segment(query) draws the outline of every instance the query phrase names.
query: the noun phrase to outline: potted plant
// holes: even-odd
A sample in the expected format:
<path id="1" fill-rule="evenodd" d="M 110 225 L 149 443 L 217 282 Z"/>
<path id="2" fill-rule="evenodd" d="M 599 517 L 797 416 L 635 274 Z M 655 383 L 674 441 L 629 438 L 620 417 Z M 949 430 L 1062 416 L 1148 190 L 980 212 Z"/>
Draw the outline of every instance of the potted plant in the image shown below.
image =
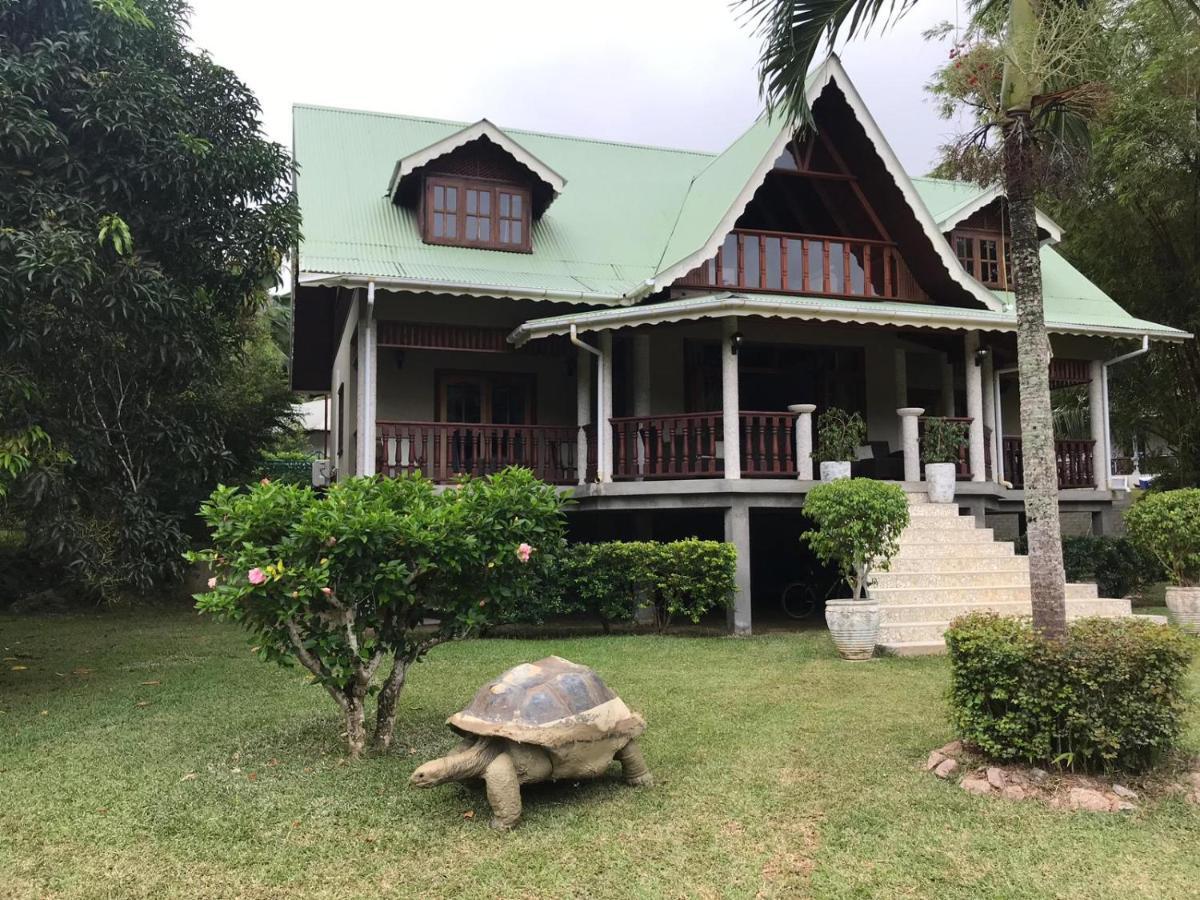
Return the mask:
<path id="1" fill-rule="evenodd" d="M 942 418 L 932 417 L 925 420 L 922 447 L 922 460 L 925 465 L 925 477 L 929 501 L 936 503 L 951 503 L 955 495 L 957 468 L 961 450 L 966 444 L 968 430 L 966 424 Z"/>
<path id="2" fill-rule="evenodd" d="M 817 525 L 801 536 L 823 563 L 835 562 L 852 592 L 852 599 L 826 600 L 826 622 L 839 654 L 843 659 L 861 660 L 873 657 L 880 626 L 880 605 L 867 594 L 873 570 L 886 570 L 897 550 L 900 535 L 909 522 L 907 498 L 899 485 L 863 478 L 840 480 L 816 486 L 807 494 L 803 513 Z"/>
<path id="3" fill-rule="evenodd" d="M 850 413 L 836 407 L 831 407 L 817 416 L 817 455 L 820 462 L 820 475 L 822 482 L 851 477 L 851 465 L 857 450 L 866 440 L 866 425 L 858 412 Z"/>
<path id="4" fill-rule="evenodd" d="M 1130 536 L 1134 543 L 1161 562 L 1167 573 L 1170 584 L 1166 590 L 1166 602 L 1172 621 L 1194 634 L 1200 632 L 1200 522 L 1200 489 L 1189 488 L 1148 494 L 1132 506 L 1125 514 L 1125 522 Z"/>

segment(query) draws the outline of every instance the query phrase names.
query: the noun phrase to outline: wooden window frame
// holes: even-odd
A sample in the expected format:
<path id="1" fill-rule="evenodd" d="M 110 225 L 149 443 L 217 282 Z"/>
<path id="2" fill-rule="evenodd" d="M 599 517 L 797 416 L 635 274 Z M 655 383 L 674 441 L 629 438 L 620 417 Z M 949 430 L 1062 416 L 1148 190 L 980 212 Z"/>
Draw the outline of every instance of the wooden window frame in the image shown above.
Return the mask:
<path id="1" fill-rule="evenodd" d="M 520 384 L 526 388 L 529 406 L 528 413 L 528 421 L 523 425 L 537 425 L 537 374 L 529 372 L 485 371 L 473 370 L 435 369 L 434 421 L 446 422 L 446 388 L 448 383 L 455 380 L 464 379 L 477 381 L 481 384 L 480 409 L 482 422 L 478 423 L 460 423 L 465 424 L 495 425 L 491 405 L 491 388 L 498 383 Z"/>
<path id="2" fill-rule="evenodd" d="M 466 247 L 524 253 L 531 253 L 531 193 L 529 188 L 501 180 L 475 177 L 463 177 L 432 174 L 426 177 L 422 193 L 420 217 L 423 242 L 430 244 Z M 432 234 L 432 198 L 434 187 L 456 188 L 458 192 L 456 211 L 458 229 L 455 237 L 437 237 Z M 486 192 L 490 193 L 489 206 L 490 236 L 488 240 L 470 240 L 466 238 L 467 190 Z M 521 197 L 522 211 L 522 241 L 518 243 L 504 243 L 500 241 L 500 191 Z"/>
<path id="3" fill-rule="evenodd" d="M 950 232 L 950 243 L 958 259 L 957 243 L 960 239 L 970 242 L 972 250 L 972 268 L 963 267 L 969 275 L 986 286 L 1001 290 L 1010 290 L 1007 264 L 1008 240 L 1002 232 L 968 228 L 958 228 Z M 994 241 L 996 245 L 996 264 L 998 281 L 986 281 L 981 277 L 984 261 L 982 254 L 982 241 Z M 989 263 L 994 261 L 989 259 Z"/>

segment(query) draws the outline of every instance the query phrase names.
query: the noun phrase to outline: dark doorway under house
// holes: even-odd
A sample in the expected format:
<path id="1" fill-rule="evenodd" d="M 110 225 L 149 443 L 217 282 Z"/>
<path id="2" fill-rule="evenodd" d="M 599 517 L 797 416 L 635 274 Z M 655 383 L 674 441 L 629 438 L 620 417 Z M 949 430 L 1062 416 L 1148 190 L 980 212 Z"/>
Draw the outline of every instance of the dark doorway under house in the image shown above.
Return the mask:
<path id="1" fill-rule="evenodd" d="M 782 596 L 785 587 L 794 582 L 809 586 L 822 599 L 832 588 L 834 596 L 848 596 L 850 590 L 840 583 L 836 569 L 822 564 L 799 537 L 811 524 L 799 509 L 751 509 L 750 522 L 752 622 L 755 631 L 776 628 L 825 628 L 823 606 L 818 602 L 806 619 L 796 619 L 784 612 Z"/>

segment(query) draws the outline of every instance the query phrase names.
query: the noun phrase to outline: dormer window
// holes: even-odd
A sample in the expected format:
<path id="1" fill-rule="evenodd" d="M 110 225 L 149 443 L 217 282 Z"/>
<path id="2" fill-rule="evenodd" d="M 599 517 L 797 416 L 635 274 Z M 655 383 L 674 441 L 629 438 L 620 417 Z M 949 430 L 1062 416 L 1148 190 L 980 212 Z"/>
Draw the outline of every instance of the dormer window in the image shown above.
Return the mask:
<path id="1" fill-rule="evenodd" d="M 1008 243 L 1000 232 L 993 232 L 958 229 L 952 233 L 951 238 L 957 256 L 964 269 L 973 277 L 990 287 L 1004 290 L 1008 289 L 1007 269 L 1010 255 Z"/>
<path id="2" fill-rule="evenodd" d="M 424 214 L 423 219 L 424 241 L 431 243 L 524 252 L 530 252 L 529 229 L 530 203 L 529 189 L 520 186 L 493 182 L 481 179 L 458 178 L 430 175 L 426 179 Z"/>

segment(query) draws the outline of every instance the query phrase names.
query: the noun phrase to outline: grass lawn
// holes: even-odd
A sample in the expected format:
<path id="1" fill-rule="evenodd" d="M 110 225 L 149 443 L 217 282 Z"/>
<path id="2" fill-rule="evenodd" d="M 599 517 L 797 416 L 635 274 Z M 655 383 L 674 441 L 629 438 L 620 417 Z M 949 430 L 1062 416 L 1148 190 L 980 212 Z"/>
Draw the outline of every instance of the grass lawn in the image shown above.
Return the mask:
<path id="1" fill-rule="evenodd" d="M 636 637 L 484 640 L 438 648 L 411 675 L 394 753 L 344 765 L 335 706 L 299 673 L 258 662 L 235 629 L 182 611 L 47 619 L 0 618 L 0 897 L 900 897 L 1194 897 L 1200 889 L 1200 812 L 1176 798 L 1150 804 L 1129 817 L 1052 811 L 1039 805 L 979 799 L 918 770 L 928 750 L 950 739 L 943 699 L 948 669 L 943 657 L 840 663 L 823 631 L 751 638 Z M 554 653 L 592 665 L 650 725 L 641 743 L 659 786 L 639 791 L 612 780 L 526 787 L 524 823 L 511 834 L 493 833 L 482 790 L 457 784 L 417 792 L 405 784 L 411 769 L 455 743 L 442 720 L 465 704 L 479 684 L 518 662 Z M 1195 717 L 1187 745 L 1200 746 L 1200 717 Z"/>

